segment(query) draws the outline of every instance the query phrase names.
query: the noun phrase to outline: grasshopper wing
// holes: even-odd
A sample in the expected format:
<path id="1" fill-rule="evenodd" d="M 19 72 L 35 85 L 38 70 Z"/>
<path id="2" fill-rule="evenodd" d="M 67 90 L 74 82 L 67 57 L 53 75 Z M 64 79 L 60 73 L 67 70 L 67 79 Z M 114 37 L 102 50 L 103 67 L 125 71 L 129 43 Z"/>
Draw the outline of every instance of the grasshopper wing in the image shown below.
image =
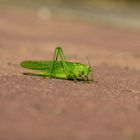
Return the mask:
<path id="1" fill-rule="evenodd" d="M 21 66 L 28 69 L 37 70 L 43 70 L 47 71 L 50 70 L 52 63 L 51 61 L 36 61 L 28 60 L 30 61 L 25 61 L 21 62 Z"/>

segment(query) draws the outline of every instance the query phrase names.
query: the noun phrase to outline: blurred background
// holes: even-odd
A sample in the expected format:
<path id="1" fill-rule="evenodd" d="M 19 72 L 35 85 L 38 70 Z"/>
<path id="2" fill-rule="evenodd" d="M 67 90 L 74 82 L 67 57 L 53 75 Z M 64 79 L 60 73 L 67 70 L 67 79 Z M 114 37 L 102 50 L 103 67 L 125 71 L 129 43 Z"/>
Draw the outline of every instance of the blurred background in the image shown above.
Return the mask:
<path id="1" fill-rule="evenodd" d="M 54 15 L 65 16 L 65 18 L 72 18 L 77 17 L 86 19 L 91 20 L 96 20 L 104 23 L 108 23 L 116 25 L 120 25 L 126 27 L 140 28 L 140 1 L 138 0 L 89 0 L 70 0 L 72 1 L 66 0 L 17 0 L 0 0 L 1 7 L 2 6 L 16 6 L 24 8 L 32 8 L 38 10 L 39 10 L 39 14 L 41 18 L 47 18 L 47 16 Z"/>

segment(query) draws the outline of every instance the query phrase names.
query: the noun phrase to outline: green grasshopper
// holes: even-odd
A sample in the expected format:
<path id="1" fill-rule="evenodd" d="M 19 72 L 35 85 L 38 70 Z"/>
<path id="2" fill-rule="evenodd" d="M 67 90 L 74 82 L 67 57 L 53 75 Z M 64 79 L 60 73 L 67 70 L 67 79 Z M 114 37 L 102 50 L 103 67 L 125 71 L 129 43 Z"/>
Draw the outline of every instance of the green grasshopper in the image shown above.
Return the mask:
<path id="1" fill-rule="evenodd" d="M 21 66 L 25 68 L 35 70 L 40 70 L 37 72 L 25 73 L 23 74 L 32 75 L 45 77 L 52 78 L 66 79 L 71 80 L 82 80 L 87 81 L 94 80 L 93 74 L 93 70 L 89 65 L 78 63 L 70 62 L 66 61 L 66 58 L 63 51 L 62 47 L 56 47 L 54 55 L 53 60 L 49 61 L 41 61 L 29 60 L 21 62 Z M 92 75 L 92 79 L 89 79 L 90 72 Z M 58 57 L 62 58 L 60 59 L 62 60 L 58 60 Z"/>

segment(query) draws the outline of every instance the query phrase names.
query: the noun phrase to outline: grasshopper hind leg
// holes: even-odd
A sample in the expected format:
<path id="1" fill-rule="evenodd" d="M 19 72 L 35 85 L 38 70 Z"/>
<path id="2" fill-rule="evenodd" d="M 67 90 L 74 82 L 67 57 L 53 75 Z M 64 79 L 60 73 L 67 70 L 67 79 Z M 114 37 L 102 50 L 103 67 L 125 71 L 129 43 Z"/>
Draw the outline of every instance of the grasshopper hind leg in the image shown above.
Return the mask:
<path id="1" fill-rule="evenodd" d="M 66 63 L 66 58 L 63 51 L 62 47 L 57 47 L 55 50 L 53 58 L 53 61 L 50 72 L 48 73 L 50 73 L 49 78 L 52 78 L 53 73 L 55 65 L 55 64 L 58 60 L 58 57 L 60 57 L 62 66 L 67 77 L 67 79 L 72 79 L 76 82 L 77 82 L 76 78 L 71 74 Z"/>
<path id="2" fill-rule="evenodd" d="M 49 78 L 53 77 L 52 76 L 55 64 L 58 59 L 59 51 L 60 47 L 57 47 L 55 50 L 53 58 L 53 62 L 51 68 Z"/>

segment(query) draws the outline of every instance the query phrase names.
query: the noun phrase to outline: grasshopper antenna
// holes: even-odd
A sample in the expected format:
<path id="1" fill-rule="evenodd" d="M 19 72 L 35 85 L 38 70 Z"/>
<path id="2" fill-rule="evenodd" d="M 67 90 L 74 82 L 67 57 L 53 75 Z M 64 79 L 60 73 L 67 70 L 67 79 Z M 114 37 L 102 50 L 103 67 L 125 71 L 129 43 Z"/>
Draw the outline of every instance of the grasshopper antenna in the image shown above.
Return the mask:
<path id="1" fill-rule="evenodd" d="M 89 67 L 91 67 L 91 64 L 88 56 L 86 57 L 88 62 Z"/>
<path id="2" fill-rule="evenodd" d="M 111 58 L 109 57 L 115 56 L 124 52 L 131 51 L 129 50 L 135 49 L 140 47 L 140 46 L 136 46 L 132 48 L 132 47 L 127 48 L 113 53 L 105 57 L 104 59 Z"/>

